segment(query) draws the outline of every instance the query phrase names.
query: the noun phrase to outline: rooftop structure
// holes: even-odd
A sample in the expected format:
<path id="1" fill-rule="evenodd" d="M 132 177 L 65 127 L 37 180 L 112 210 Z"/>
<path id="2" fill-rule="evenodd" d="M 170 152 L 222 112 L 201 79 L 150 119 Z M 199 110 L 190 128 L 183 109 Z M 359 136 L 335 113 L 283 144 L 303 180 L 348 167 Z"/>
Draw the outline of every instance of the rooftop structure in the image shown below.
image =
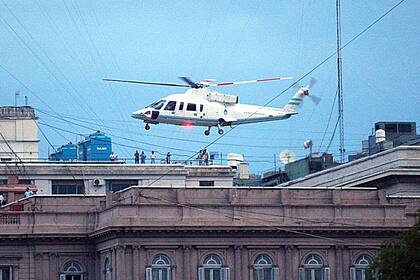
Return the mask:
<path id="1" fill-rule="evenodd" d="M 420 146 L 400 146 L 395 148 L 366 157 L 301 178 L 278 185 L 280 187 L 307 188 L 334 188 L 371 187 L 383 189 L 387 195 L 400 196 L 420 196 L 420 190 L 418 180 L 420 173 Z"/>
<path id="2" fill-rule="evenodd" d="M 21 106 L 17 107 L 9 106 L 0 107 L 0 130 L 1 134 L 0 141 L 0 161 L 34 160 L 37 160 L 39 156 L 39 150 L 38 146 L 39 142 L 38 135 L 37 119 L 33 108 L 28 106 Z"/>
<path id="3" fill-rule="evenodd" d="M 42 163 L 28 162 L 26 163 L 17 163 L 12 165 L 7 163 L 0 163 L 0 183 L 7 184 L 8 176 L 19 174 L 20 179 L 24 179 L 29 183 L 33 184 L 37 189 L 39 194 L 104 194 L 108 191 L 117 191 L 132 186 L 147 186 L 186 187 L 200 187 L 204 186 L 213 187 L 230 187 L 233 183 L 233 174 L 229 166 L 188 166 L 177 164 L 131 164 L 109 163 L 109 164 L 53 162 Z"/>

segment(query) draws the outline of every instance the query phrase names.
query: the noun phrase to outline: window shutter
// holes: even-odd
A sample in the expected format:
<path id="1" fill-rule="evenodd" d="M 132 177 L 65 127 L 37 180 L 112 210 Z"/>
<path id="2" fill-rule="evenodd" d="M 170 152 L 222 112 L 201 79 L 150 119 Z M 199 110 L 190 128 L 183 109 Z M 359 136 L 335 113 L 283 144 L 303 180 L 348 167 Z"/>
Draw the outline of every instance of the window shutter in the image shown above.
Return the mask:
<path id="1" fill-rule="evenodd" d="M 230 280 L 230 269 L 227 267 L 221 269 L 222 275 L 222 280 Z"/>
<path id="2" fill-rule="evenodd" d="M 60 274 L 60 280 L 65 280 L 65 276 L 67 275 L 63 274 Z"/>
<path id="3" fill-rule="evenodd" d="M 146 270 L 146 280 L 152 280 L 152 269 L 151 267 L 147 267 Z"/>
<path id="4" fill-rule="evenodd" d="M 350 267 L 350 280 L 356 280 L 356 271 L 355 267 Z"/>
<path id="5" fill-rule="evenodd" d="M 271 278 L 274 280 L 279 280 L 279 269 L 278 267 L 274 267 L 272 270 L 273 277 Z"/>
<path id="6" fill-rule="evenodd" d="M 324 273 L 324 278 L 322 279 L 326 280 L 330 280 L 330 268 L 328 267 L 324 267 L 323 269 Z"/>
<path id="7" fill-rule="evenodd" d="M 299 280 L 305 280 L 305 269 L 302 267 L 300 267 L 298 273 L 299 271 Z"/>

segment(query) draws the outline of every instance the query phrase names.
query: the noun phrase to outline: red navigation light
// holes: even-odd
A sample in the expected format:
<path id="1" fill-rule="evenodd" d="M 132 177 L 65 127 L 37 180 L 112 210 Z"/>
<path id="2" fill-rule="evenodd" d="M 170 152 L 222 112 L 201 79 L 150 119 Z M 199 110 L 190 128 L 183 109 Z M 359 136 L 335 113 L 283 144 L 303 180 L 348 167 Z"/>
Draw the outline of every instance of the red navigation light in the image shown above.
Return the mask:
<path id="1" fill-rule="evenodd" d="M 192 122 L 188 121 L 184 121 L 183 124 L 184 127 L 187 128 L 191 128 L 192 126 Z"/>

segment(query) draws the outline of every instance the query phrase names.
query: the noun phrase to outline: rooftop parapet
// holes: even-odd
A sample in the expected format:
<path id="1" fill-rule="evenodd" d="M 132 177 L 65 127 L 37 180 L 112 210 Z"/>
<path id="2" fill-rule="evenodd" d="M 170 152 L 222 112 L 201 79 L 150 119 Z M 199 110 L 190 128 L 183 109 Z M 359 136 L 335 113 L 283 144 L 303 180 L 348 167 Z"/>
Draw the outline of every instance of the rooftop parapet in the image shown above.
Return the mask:
<path id="1" fill-rule="evenodd" d="M 29 106 L 17 106 L 19 107 L 11 106 L 4 106 L 0 107 L 0 119 L 37 119 L 34 108 L 33 108 Z"/>

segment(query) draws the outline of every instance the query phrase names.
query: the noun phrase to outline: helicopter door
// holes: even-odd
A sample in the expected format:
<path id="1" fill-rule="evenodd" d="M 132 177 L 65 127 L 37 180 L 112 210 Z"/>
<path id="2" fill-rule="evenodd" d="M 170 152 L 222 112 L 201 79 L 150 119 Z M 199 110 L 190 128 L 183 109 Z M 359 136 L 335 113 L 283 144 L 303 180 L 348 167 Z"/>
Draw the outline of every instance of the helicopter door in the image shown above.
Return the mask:
<path id="1" fill-rule="evenodd" d="M 179 118 L 184 118 L 185 116 L 185 111 L 186 107 L 184 102 L 179 102 L 179 103 L 176 109 L 176 116 L 181 117 Z"/>

